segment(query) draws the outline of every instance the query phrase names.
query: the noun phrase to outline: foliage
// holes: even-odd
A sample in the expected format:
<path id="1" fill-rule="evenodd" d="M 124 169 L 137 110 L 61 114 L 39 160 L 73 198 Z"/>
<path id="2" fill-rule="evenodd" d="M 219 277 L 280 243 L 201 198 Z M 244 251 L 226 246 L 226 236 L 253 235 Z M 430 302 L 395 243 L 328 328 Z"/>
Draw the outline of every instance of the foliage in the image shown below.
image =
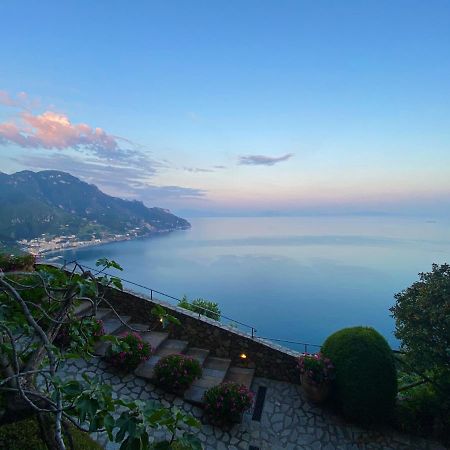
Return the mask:
<path id="1" fill-rule="evenodd" d="M 0 269 L 4 272 L 9 272 L 21 270 L 27 270 L 32 267 L 36 261 L 36 256 L 29 254 L 24 254 L 18 255 L 2 253 L 0 256 Z"/>
<path id="2" fill-rule="evenodd" d="M 228 425 L 239 420 L 242 413 L 251 408 L 253 401 L 253 394 L 246 386 L 235 383 L 223 383 L 210 389 L 205 392 L 203 400 L 206 414 L 209 419 L 216 424 Z"/>
<path id="3" fill-rule="evenodd" d="M 0 426 L 0 448 L 11 450 L 47 450 L 47 446 L 40 436 L 40 432 L 38 424 L 35 419 L 32 418 Z M 74 450 L 102 450 L 102 447 L 90 438 L 89 435 L 78 430 L 72 426 L 70 431 L 74 446 Z"/>
<path id="4" fill-rule="evenodd" d="M 80 424 L 89 424 L 89 431 L 94 431 L 105 428 L 110 440 L 115 442 L 122 443 L 120 449 L 125 450 L 147 450 L 154 447 L 150 444 L 151 429 L 158 429 L 162 427 L 168 430 L 171 435 L 170 443 L 178 442 L 193 450 L 201 449 L 201 444 L 192 434 L 185 431 L 185 427 L 199 428 L 200 424 L 198 420 L 188 415 L 176 408 L 164 408 L 157 402 L 149 401 L 112 399 L 112 386 L 100 383 L 98 376 L 91 379 L 84 375 L 84 381 L 73 380 L 63 386 L 66 398 L 73 405 Z M 117 419 L 113 416 L 114 411 L 120 407 L 123 411 Z"/>
<path id="5" fill-rule="evenodd" d="M 112 365 L 116 367 L 129 372 L 133 370 L 141 363 L 147 360 L 151 356 L 152 350 L 150 344 L 144 341 L 138 333 L 129 331 L 124 333 L 118 338 L 112 337 L 113 339 L 112 345 L 108 349 L 106 355 L 106 360 Z"/>
<path id="6" fill-rule="evenodd" d="M 184 391 L 190 387 L 194 380 L 200 378 L 202 374 L 202 369 L 200 363 L 192 357 L 180 354 L 173 355 L 169 355 L 160 359 L 154 369 L 154 375 L 155 383 L 169 391 L 176 392 L 180 392 Z"/>
<path id="7" fill-rule="evenodd" d="M 395 414 L 395 424 L 401 431 L 425 437 L 431 437 L 442 440 L 445 444 L 450 444 L 450 407 L 449 400 L 442 397 L 442 395 L 431 383 L 426 383 L 414 387 L 402 393 L 396 407 Z M 415 378 L 420 380 L 420 377 Z"/>
<path id="8" fill-rule="evenodd" d="M 185 294 L 179 302 L 178 306 L 183 308 L 205 316 L 217 321 L 219 321 L 221 316 L 221 311 L 219 307 L 218 303 L 207 300 L 200 298 L 196 299 L 190 302 Z"/>
<path id="9" fill-rule="evenodd" d="M 301 374 L 306 376 L 313 385 L 322 385 L 335 379 L 335 369 L 330 359 L 325 357 L 321 353 L 311 354 L 305 353 L 298 358 L 298 365 Z"/>
<path id="10" fill-rule="evenodd" d="M 70 350 L 70 349 L 74 350 L 82 348 L 86 348 L 87 351 L 92 351 L 93 344 L 99 340 L 105 333 L 103 325 L 103 321 L 99 320 L 94 317 L 85 317 L 81 319 L 75 319 L 68 323 L 61 326 L 55 339 L 54 343 L 58 346 L 64 349 Z"/>
<path id="11" fill-rule="evenodd" d="M 409 366 L 404 364 L 407 355 L 398 355 L 396 359 L 400 362 L 398 374 L 399 386 L 399 397 L 395 411 L 394 424 L 401 431 L 425 437 L 439 440 L 446 445 L 450 445 L 450 397 L 445 393 L 450 391 L 450 379 L 447 379 L 445 383 L 437 385 L 432 380 L 424 379 L 423 375 L 419 375 L 410 371 Z"/>
<path id="12" fill-rule="evenodd" d="M 405 357 L 414 370 L 424 374 L 438 384 L 443 384 L 444 379 L 450 379 L 450 265 L 446 264 L 441 265 L 433 264 L 431 272 L 419 273 L 419 280 L 403 291 L 395 295 L 396 303 L 390 310 L 396 321 L 396 336 L 401 342 L 402 350 L 406 353 Z"/>
<path id="13" fill-rule="evenodd" d="M 58 348 L 55 344 L 60 328 L 67 325 L 72 326 L 74 321 L 71 316 L 74 306 L 80 301 L 91 301 L 95 310 L 100 303 L 110 305 L 106 296 L 110 287 L 117 284 L 116 278 L 105 274 L 106 267 L 121 269 L 114 261 L 102 260 L 97 271 L 86 271 L 77 265 L 69 272 L 53 268 L 41 267 L 35 272 L 0 273 L 0 393 L 3 393 L 5 417 L 35 413 L 39 416 L 51 417 L 53 425 L 49 427 L 52 438 L 46 437 L 46 443 L 51 449 L 65 450 L 62 428 L 71 422 L 85 431 L 93 432 L 106 429 L 110 439 L 120 444 L 121 450 L 148 450 L 154 445 L 149 442 L 150 429 L 168 429 L 173 436 L 169 443 L 172 449 L 177 442 L 189 449 L 201 448 L 200 444 L 185 428 L 200 426 L 195 419 L 176 410 L 169 410 L 151 402 L 127 401 L 113 398 L 111 386 L 105 384 L 98 378 L 82 374 L 82 380 L 71 379 L 66 375 L 61 379 L 59 372 L 68 358 L 89 358 L 88 346 L 79 345 L 67 350 Z M 84 328 L 90 313 L 78 318 L 83 334 L 89 333 L 88 328 Z M 121 410 L 121 415 L 117 418 L 113 413 Z"/>
<path id="14" fill-rule="evenodd" d="M 151 311 L 152 315 L 156 316 L 162 324 L 163 328 L 165 328 L 170 324 L 181 325 L 181 324 L 180 320 L 172 315 L 169 314 L 163 307 L 159 305 L 155 305 L 152 309 Z"/>
<path id="15" fill-rule="evenodd" d="M 344 413 L 349 419 L 363 423 L 380 422 L 391 417 L 394 408 L 397 390 L 397 383 L 395 363 L 392 351 L 384 338 L 375 329 L 368 327 L 354 327 L 340 330 L 328 337 L 322 348 L 322 353 L 333 361 L 336 371 L 335 385 L 336 389 L 336 398 Z"/>

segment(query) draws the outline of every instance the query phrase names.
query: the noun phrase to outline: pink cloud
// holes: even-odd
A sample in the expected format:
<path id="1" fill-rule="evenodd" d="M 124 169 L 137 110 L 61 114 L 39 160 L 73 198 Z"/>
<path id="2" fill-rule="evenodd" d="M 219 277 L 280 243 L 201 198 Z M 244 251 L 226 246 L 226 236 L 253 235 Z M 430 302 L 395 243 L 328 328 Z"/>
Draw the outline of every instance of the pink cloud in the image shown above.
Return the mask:
<path id="1" fill-rule="evenodd" d="M 28 109 L 33 107 L 37 107 L 39 105 L 39 101 L 36 99 L 31 99 L 26 92 L 19 92 L 15 97 L 10 95 L 9 93 L 3 90 L 0 90 L 0 105 L 19 108 L 24 109 Z"/>
<path id="2" fill-rule="evenodd" d="M 5 91 L 0 90 L 0 105 L 10 106 L 14 106 L 16 105 L 16 101 Z"/>
<path id="3" fill-rule="evenodd" d="M 20 114 L 20 122 L 8 122 L 0 123 L 0 142 L 16 144 L 25 148 L 34 147 L 34 148 L 57 149 L 61 150 L 71 148 L 75 149 L 86 148 L 104 156 L 108 153 L 112 154 L 121 152 L 116 138 L 108 134 L 100 128 L 94 128 L 84 123 L 76 124 L 71 123 L 67 115 L 50 111 L 47 111 L 39 115 L 34 115 L 29 112 L 25 111 Z M 4 97 L 8 102 L 8 97 Z"/>

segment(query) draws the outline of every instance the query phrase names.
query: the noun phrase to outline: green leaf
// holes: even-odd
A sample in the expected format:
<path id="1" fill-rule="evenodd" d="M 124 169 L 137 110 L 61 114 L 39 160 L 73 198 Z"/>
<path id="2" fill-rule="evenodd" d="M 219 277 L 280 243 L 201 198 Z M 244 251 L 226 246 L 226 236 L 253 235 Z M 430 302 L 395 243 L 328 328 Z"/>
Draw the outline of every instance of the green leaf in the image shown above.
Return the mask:
<path id="1" fill-rule="evenodd" d="M 112 432 L 115 426 L 115 420 L 112 415 L 109 414 L 105 416 L 104 421 L 104 426 L 107 432 L 109 440 L 111 441 L 113 440 L 113 436 Z"/>
<path id="2" fill-rule="evenodd" d="M 203 447 L 201 442 L 194 434 L 184 432 L 182 437 L 178 438 L 177 441 L 178 442 L 184 446 L 192 450 L 202 450 Z"/>

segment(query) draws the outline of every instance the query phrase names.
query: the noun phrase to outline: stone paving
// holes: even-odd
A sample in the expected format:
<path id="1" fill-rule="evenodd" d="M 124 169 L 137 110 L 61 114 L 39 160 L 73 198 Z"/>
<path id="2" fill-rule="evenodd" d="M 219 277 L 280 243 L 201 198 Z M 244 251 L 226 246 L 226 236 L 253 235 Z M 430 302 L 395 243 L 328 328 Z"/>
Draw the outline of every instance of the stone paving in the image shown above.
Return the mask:
<path id="1" fill-rule="evenodd" d="M 253 392 L 257 392 L 259 386 L 268 387 L 260 421 L 252 420 L 253 410 L 246 413 L 241 424 L 234 426 L 230 431 L 224 431 L 204 423 L 198 435 L 206 450 L 247 450 L 252 446 L 262 450 L 292 450 L 296 449 L 329 450 L 386 450 L 390 449 L 407 450 L 435 450 L 444 448 L 437 444 L 414 437 L 406 436 L 389 429 L 379 430 L 362 429 L 345 423 L 331 413 L 310 404 L 305 400 L 299 385 L 262 378 L 255 378 L 252 387 Z M 201 420 L 202 410 L 170 394 L 165 393 L 151 384 L 133 375 L 122 376 L 110 371 L 100 359 L 95 358 L 90 361 L 78 360 L 70 362 L 64 369 L 68 377 L 79 378 L 84 371 L 90 376 L 99 375 L 113 387 L 114 395 L 123 398 L 160 401 L 164 407 L 176 406 Z M 108 450 L 118 450 L 119 444 L 107 442 L 105 435 L 95 433 L 94 437 Z M 154 432 L 154 440 L 160 440 L 166 435 L 162 429 Z"/>

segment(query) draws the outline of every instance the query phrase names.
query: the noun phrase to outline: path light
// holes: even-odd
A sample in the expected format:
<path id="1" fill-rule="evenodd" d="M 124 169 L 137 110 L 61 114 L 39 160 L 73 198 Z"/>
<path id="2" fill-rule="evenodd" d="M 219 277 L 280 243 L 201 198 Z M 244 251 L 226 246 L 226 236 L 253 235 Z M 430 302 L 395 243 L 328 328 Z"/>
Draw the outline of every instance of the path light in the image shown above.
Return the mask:
<path id="1" fill-rule="evenodd" d="M 160 318 L 159 320 L 162 324 L 163 322 L 163 318 Z"/>
<path id="2" fill-rule="evenodd" d="M 244 353 L 242 353 L 239 355 L 242 360 L 243 360 L 247 359 L 247 355 Z"/>

